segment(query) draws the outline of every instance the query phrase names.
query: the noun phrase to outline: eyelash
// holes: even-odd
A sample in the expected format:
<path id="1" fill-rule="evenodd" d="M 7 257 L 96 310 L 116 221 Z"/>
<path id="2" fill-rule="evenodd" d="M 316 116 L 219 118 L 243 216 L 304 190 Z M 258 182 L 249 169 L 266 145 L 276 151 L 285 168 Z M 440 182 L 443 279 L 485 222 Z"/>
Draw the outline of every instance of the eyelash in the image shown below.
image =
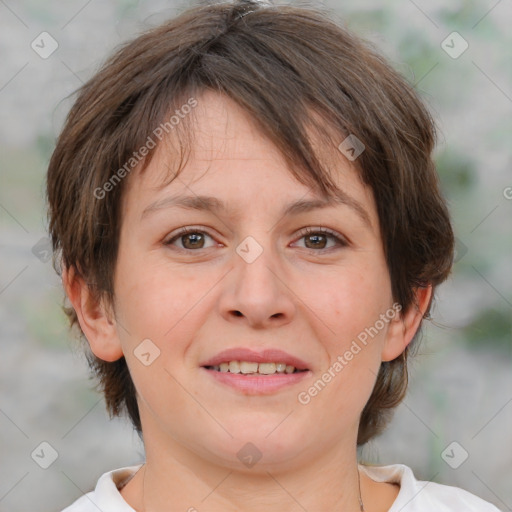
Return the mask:
<path id="1" fill-rule="evenodd" d="M 348 241 L 343 237 L 334 231 L 327 228 L 319 228 L 307 227 L 299 231 L 299 237 L 295 240 L 300 240 L 300 239 L 313 234 L 327 235 L 332 238 L 335 239 L 337 246 L 328 248 L 320 249 L 319 250 L 306 248 L 305 249 L 316 253 L 321 252 L 326 252 L 336 248 L 345 247 L 349 245 Z M 185 227 L 180 229 L 179 229 L 177 233 L 164 243 L 164 245 L 170 246 L 182 237 L 188 234 L 204 234 L 213 239 L 213 236 L 203 229 L 194 227 Z M 196 250 L 177 247 L 178 250 L 188 252 L 198 252 L 202 250 L 201 248 Z"/>
<path id="2" fill-rule="evenodd" d="M 317 253 L 329 252 L 336 249 L 347 247 L 349 244 L 347 240 L 341 235 L 334 231 L 327 228 L 317 227 L 308 227 L 300 230 L 298 236 L 297 241 L 303 238 L 313 234 L 318 235 L 325 235 L 335 240 L 335 246 L 327 248 L 320 249 L 316 249 L 304 248 L 304 249 L 312 252 Z"/>

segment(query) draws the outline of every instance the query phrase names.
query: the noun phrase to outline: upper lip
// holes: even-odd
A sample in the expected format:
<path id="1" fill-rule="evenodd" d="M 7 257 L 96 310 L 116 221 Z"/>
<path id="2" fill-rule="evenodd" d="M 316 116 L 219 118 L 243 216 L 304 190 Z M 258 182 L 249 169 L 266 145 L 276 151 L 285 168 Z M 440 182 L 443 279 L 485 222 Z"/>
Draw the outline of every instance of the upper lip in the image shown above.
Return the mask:
<path id="1" fill-rule="evenodd" d="M 259 351 L 255 351 L 247 348 L 238 347 L 224 350 L 214 356 L 206 361 L 200 364 L 200 366 L 214 366 L 224 362 L 237 361 L 242 361 L 264 363 L 268 363 L 272 362 L 279 363 L 284 363 L 293 366 L 299 370 L 307 370 L 308 366 L 306 362 L 281 350 L 270 348 Z"/>

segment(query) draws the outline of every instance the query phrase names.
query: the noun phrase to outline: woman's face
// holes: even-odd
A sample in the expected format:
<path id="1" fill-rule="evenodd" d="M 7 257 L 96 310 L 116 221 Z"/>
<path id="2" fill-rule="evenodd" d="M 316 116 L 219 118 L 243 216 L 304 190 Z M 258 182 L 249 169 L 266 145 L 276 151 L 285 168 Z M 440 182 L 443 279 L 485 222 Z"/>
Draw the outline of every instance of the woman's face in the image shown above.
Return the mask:
<path id="1" fill-rule="evenodd" d="M 306 202 L 323 200 L 294 178 L 277 149 L 257 131 L 247 114 L 230 100 L 209 91 L 197 98 L 194 151 L 182 172 L 165 188 L 158 188 L 173 159 L 162 143 L 144 174 L 131 176 L 124 198 L 119 252 L 115 275 L 115 342 L 126 358 L 137 392 L 145 441 L 155 450 L 181 450 L 229 467 L 248 467 L 261 456 L 256 467 L 289 467 L 355 443 L 360 414 L 371 393 L 381 360 L 400 355 L 392 324 L 397 322 L 372 192 L 361 183 L 354 169 L 341 153 L 335 156 L 336 179 L 345 199 L 325 207 L 307 207 Z M 252 364 L 241 364 L 244 371 L 279 372 L 275 374 L 244 375 L 208 368 L 217 355 L 227 350 L 244 349 L 260 355 L 242 354 L 220 355 L 227 362 L 242 359 Z M 281 370 L 294 359 L 302 361 L 306 371 L 289 374 Z"/>

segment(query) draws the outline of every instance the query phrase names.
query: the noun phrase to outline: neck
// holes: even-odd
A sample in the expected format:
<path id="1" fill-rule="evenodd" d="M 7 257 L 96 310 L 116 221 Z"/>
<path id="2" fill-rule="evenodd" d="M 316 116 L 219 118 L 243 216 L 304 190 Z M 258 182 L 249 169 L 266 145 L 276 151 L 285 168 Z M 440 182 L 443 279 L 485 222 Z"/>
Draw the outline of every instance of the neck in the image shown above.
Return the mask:
<path id="1" fill-rule="evenodd" d="M 133 480 L 130 493 L 123 493 L 123 498 L 139 512 L 158 512 L 173 509 L 193 512 L 206 508 L 213 511 L 234 512 L 238 510 L 253 512 L 263 509 L 270 512 L 293 512 L 300 508 L 308 510 L 361 511 L 360 484 L 355 450 L 332 450 L 311 462 L 301 464 L 297 461 L 289 461 L 294 470 L 263 464 L 263 457 L 253 468 L 242 471 L 238 468 L 215 464 L 184 450 L 173 450 L 172 455 L 146 446 L 146 464 Z"/>

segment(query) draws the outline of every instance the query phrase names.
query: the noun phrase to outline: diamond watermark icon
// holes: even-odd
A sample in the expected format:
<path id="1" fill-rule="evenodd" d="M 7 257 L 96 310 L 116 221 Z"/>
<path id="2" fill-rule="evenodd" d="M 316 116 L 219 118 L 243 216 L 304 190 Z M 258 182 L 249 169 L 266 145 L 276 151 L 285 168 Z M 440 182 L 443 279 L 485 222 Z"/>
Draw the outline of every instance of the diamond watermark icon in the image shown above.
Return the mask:
<path id="1" fill-rule="evenodd" d="M 41 262 L 45 263 L 51 259 L 52 253 L 52 245 L 50 239 L 46 237 L 42 237 L 32 248 L 32 252 Z"/>
<path id="2" fill-rule="evenodd" d="M 146 366 L 151 365 L 160 355 L 160 350 L 157 345 L 153 343 L 151 339 L 145 339 L 134 349 L 134 355 Z"/>
<path id="3" fill-rule="evenodd" d="M 43 59 L 47 59 L 58 49 L 59 45 L 57 41 L 47 32 L 44 31 L 37 36 L 31 43 L 31 48 Z"/>
<path id="4" fill-rule="evenodd" d="M 53 447 L 49 442 L 43 441 L 31 452 L 31 457 L 42 469 L 46 469 L 50 467 L 57 459 L 59 455 L 57 451 Z"/>
<path id="5" fill-rule="evenodd" d="M 454 253 L 454 257 L 453 262 L 454 264 L 461 260 L 465 255 L 468 251 L 468 247 L 459 239 L 455 237 Z"/>
<path id="6" fill-rule="evenodd" d="M 468 49 L 469 45 L 467 41 L 462 37 L 460 33 L 455 31 L 450 34 L 443 40 L 441 44 L 441 48 L 453 59 L 457 59 Z"/>
<path id="7" fill-rule="evenodd" d="M 354 135 L 350 134 L 339 144 L 338 148 L 340 152 L 344 154 L 346 158 L 350 161 L 354 161 L 362 154 L 365 149 L 365 146 L 361 140 Z"/>
<path id="8" fill-rule="evenodd" d="M 248 236 L 237 246 L 236 251 L 247 263 L 252 263 L 261 255 L 263 251 L 263 247 L 252 237 Z"/>
<path id="9" fill-rule="evenodd" d="M 261 459 L 262 455 L 261 451 L 252 443 L 248 441 L 237 453 L 237 457 L 243 464 L 249 468 L 251 468 Z"/>
<path id="10" fill-rule="evenodd" d="M 469 457 L 469 454 L 458 442 L 454 441 L 445 448 L 441 454 L 441 458 L 453 469 L 459 468 Z"/>

